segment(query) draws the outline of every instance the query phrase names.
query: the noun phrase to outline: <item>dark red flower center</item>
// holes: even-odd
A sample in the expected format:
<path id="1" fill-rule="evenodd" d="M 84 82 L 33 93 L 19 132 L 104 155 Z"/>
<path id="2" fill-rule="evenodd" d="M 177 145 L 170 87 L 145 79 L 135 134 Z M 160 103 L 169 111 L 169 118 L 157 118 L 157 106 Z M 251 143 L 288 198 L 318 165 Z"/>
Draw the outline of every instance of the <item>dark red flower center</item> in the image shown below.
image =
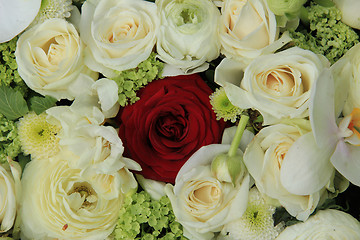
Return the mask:
<path id="1" fill-rule="evenodd" d="M 158 118 L 156 124 L 156 129 L 159 135 L 173 141 L 180 141 L 186 136 L 187 132 L 187 119 L 184 118 L 184 116 L 175 116 L 170 113 L 165 115 Z"/>

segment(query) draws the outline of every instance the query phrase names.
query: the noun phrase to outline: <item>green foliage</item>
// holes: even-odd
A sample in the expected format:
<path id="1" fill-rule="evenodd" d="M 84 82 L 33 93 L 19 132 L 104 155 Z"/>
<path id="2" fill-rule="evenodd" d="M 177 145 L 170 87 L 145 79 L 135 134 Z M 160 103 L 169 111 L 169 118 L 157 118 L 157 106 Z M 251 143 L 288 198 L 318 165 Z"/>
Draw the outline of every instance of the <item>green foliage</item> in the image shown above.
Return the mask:
<path id="1" fill-rule="evenodd" d="M 307 12 L 307 19 L 304 19 L 305 22 L 309 21 L 309 28 L 304 28 L 296 31 L 290 31 L 291 36 L 294 40 L 294 44 L 302 48 L 310 50 L 316 53 L 325 55 L 331 63 L 335 62 L 346 53 L 346 51 L 359 42 L 359 37 L 353 29 L 340 21 L 341 19 L 341 12 L 335 7 L 326 7 L 312 3 L 310 6 L 306 8 Z"/>
<path id="2" fill-rule="evenodd" d="M 136 91 L 143 87 L 149 83 L 156 79 L 161 78 L 161 74 L 163 67 L 163 63 L 157 60 L 156 59 L 156 53 L 151 53 L 150 57 L 146 60 L 139 64 L 136 68 L 127 70 L 120 72 L 118 76 L 112 79 L 117 83 L 119 89 L 118 90 L 119 97 L 118 101 L 121 106 L 126 106 L 126 105 L 135 103 L 139 99 L 136 95 Z"/>
<path id="3" fill-rule="evenodd" d="M 49 108 L 54 106 L 56 103 L 57 101 L 58 100 L 50 96 L 40 97 L 42 96 L 35 96 L 30 99 L 30 107 L 36 114 L 40 114 Z"/>
<path id="4" fill-rule="evenodd" d="M 2 115 L 0 113 L 0 162 L 2 163 L 6 161 L 6 157 L 9 156 L 14 159 L 21 151 L 21 144 L 18 135 L 18 130 L 15 122 L 9 120 Z"/>
<path id="5" fill-rule="evenodd" d="M 10 87 L 2 86 L 0 86 L 0 113 L 10 120 L 14 120 L 26 114 L 29 110 L 26 102 L 21 93 L 15 90 Z"/>
<path id="6" fill-rule="evenodd" d="M 175 216 L 172 210 L 170 200 L 165 196 L 158 200 L 152 200 L 149 194 L 143 191 L 126 197 L 123 206 L 120 211 L 118 221 L 114 230 L 110 237 L 117 240 L 120 239 L 136 239 L 151 240 L 160 239 L 165 240 L 182 239 L 186 239 L 182 234 L 182 227 L 179 223 L 175 221 Z"/>
<path id="7" fill-rule="evenodd" d="M 18 38 L 16 37 L 10 41 L 5 43 L 0 44 L 0 86 L 10 86 L 21 93 L 22 95 L 26 95 L 28 88 L 24 82 L 19 75 L 19 74 L 17 70 L 17 65 L 14 54 L 16 49 L 16 43 Z"/>

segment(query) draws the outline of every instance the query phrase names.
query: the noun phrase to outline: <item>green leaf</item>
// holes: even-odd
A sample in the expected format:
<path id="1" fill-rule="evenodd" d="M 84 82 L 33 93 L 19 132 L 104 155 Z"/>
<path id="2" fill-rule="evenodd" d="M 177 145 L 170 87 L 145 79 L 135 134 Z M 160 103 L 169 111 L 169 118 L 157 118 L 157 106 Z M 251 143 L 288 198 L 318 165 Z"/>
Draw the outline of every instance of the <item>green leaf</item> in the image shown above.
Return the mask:
<path id="1" fill-rule="evenodd" d="M 26 102 L 20 92 L 16 91 L 10 87 L 4 86 L 0 86 L 0 113 L 4 115 L 7 119 L 12 120 L 14 120 L 26 114 L 29 110 Z"/>
<path id="2" fill-rule="evenodd" d="M 30 99 L 30 107 L 36 114 L 40 114 L 49 108 L 55 106 L 55 104 L 57 101 L 56 99 L 50 96 L 41 97 L 39 96 L 35 96 Z"/>
<path id="3" fill-rule="evenodd" d="M 333 2 L 330 0 L 315 0 L 313 1 L 320 5 L 324 7 L 331 7 L 335 6 L 334 2 Z"/>

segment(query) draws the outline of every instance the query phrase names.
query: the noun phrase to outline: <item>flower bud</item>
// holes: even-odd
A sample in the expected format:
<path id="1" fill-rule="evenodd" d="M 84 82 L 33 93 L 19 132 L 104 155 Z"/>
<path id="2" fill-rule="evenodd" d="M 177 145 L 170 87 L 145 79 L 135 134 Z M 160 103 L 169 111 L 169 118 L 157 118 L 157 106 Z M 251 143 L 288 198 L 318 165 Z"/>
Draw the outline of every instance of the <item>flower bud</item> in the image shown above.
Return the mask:
<path id="1" fill-rule="evenodd" d="M 237 155 L 231 157 L 227 154 L 223 153 L 216 156 L 213 161 L 211 165 L 211 169 L 212 173 L 219 181 L 226 182 L 232 182 L 235 187 L 235 181 L 236 183 L 238 178 L 239 179 L 243 178 L 246 171 L 244 163 L 243 164 L 242 154 L 235 154 Z"/>

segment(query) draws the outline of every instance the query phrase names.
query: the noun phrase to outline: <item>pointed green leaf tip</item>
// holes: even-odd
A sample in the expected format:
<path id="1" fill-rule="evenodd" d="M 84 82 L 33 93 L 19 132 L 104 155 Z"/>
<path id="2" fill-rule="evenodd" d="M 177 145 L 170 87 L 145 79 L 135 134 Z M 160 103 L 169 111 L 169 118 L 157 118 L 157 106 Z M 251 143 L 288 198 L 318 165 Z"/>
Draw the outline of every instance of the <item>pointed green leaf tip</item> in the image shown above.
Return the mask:
<path id="1" fill-rule="evenodd" d="M 10 120 L 14 120 L 26 114 L 29 110 L 26 102 L 22 95 L 17 91 L 16 91 L 10 87 L 2 86 L 0 86 L 0 113 L 4 115 L 6 118 Z"/>
<path id="2" fill-rule="evenodd" d="M 35 113 L 39 115 L 40 114 L 49 108 L 54 106 L 57 101 L 56 99 L 50 96 L 41 97 L 39 96 L 35 96 L 30 99 L 30 107 Z"/>

